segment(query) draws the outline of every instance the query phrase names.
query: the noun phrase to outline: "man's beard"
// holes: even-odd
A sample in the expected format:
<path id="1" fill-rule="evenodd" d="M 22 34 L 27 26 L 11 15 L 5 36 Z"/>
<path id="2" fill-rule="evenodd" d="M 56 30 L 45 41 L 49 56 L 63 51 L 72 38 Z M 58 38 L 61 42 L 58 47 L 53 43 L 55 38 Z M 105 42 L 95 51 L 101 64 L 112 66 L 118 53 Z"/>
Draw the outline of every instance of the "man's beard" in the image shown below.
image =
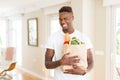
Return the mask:
<path id="1" fill-rule="evenodd" d="M 62 29 L 64 33 L 65 31 L 65 33 L 68 32 L 68 29 Z"/>

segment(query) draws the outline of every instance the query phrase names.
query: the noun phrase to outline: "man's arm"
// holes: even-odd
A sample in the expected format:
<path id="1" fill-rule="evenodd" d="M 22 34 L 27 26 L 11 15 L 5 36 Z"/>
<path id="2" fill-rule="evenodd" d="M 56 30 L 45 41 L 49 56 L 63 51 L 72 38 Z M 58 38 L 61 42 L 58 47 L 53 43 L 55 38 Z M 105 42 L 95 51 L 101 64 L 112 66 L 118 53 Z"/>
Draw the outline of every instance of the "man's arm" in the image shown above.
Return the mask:
<path id="1" fill-rule="evenodd" d="M 87 52 L 87 59 L 88 65 L 87 72 L 89 72 L 93 67 L 94 62 L 93 59 L 93 51 L 90 49 L 88 49 Z"/>
<path id="2" fill-rule="evenodd" d="M 46 50 L 45 59 L 45 64 L 46 68 L 51 69 L 55 68 L 61 65 L 71 65 L 75 63 L 78 63 L 80 59 L 79 60 L 78 56 L 76 56 L 68 57 L 70 53 L 67 53 L 64 55 L 63 56 L 60 60 L 54 61 L 52 61 L 53 57 L 55 53 L 53 49 L 48 49 Z"/>
<path id="3" fill-rule="evenodd" d="M 46 68 L 51 69 L 55 68 L 61 65 L 60 60 L 56 61 L 53 62 L 52 60 L 55 53 L 53 49 L 48 49 L 46 50 L 45 59 L 45 64 Z"/>

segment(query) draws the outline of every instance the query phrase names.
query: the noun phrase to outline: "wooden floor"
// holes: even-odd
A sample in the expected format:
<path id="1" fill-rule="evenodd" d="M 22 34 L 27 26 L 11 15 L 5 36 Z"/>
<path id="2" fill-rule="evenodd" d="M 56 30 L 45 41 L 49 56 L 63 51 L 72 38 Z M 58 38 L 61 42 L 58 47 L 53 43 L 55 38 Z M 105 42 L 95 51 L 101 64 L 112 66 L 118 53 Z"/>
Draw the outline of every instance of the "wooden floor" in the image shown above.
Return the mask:
<path id="1" fill-rule="evenodd" d="M 18 69 L 15 69 L 12 71 L 8 73 L 13 77 L 12 80 L 43 80 L 41 79 L 40 79 L 27 73 L 26 72 L 21 70 L 17 68 Z"/>
<path id="2" fill-rule="evenodd" d="M 15 80 L 42 80 L 38 78 L 27 73 L 19 69 L 17 69 L 15 70 L 17 75 L 19 76 L 15 78 L 18 78 Z"/>

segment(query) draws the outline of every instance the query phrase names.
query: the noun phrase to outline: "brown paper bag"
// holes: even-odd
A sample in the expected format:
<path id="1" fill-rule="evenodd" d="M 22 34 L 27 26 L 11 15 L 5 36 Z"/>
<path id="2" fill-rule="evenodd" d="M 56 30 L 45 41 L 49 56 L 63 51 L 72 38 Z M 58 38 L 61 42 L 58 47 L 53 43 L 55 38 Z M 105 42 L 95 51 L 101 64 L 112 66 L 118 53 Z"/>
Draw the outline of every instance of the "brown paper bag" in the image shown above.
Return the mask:
<path id="1" fill-rule="evenodd" d="M 77 63 L 77 67 L 78 65 L 81 69 L 86 70 L 88 65 L 87 62 L 87 52 L 86 45 L 85 44 L 79 45 L 74 45 L 64 44 L 63 47 L 63 55 L 67 53 L 69 53 L 71 54 L 67 57 L 73 56 L 77 56 L 75 55 L 79 56 L 80 60 L 80 61 L 81 62 Z M 62 70 L 64 73 L 65 69 L 72 69 L 73 68 L 71 64 L 71 66 L 67 65 L 62 65 Z"/>

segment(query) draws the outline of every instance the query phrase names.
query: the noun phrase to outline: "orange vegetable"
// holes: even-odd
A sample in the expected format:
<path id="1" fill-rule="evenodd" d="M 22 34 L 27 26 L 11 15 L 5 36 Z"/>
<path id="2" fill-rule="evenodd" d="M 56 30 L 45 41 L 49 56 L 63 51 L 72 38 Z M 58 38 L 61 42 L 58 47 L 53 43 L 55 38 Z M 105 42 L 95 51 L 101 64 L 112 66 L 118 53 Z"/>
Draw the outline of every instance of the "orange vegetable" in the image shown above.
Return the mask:
<path id="1" fill-rule="evenodd" d="M 70 37 L 68 32 L 67 34 L 66 32 L 64 39 L 64 44 L 69 44 Z"/>

